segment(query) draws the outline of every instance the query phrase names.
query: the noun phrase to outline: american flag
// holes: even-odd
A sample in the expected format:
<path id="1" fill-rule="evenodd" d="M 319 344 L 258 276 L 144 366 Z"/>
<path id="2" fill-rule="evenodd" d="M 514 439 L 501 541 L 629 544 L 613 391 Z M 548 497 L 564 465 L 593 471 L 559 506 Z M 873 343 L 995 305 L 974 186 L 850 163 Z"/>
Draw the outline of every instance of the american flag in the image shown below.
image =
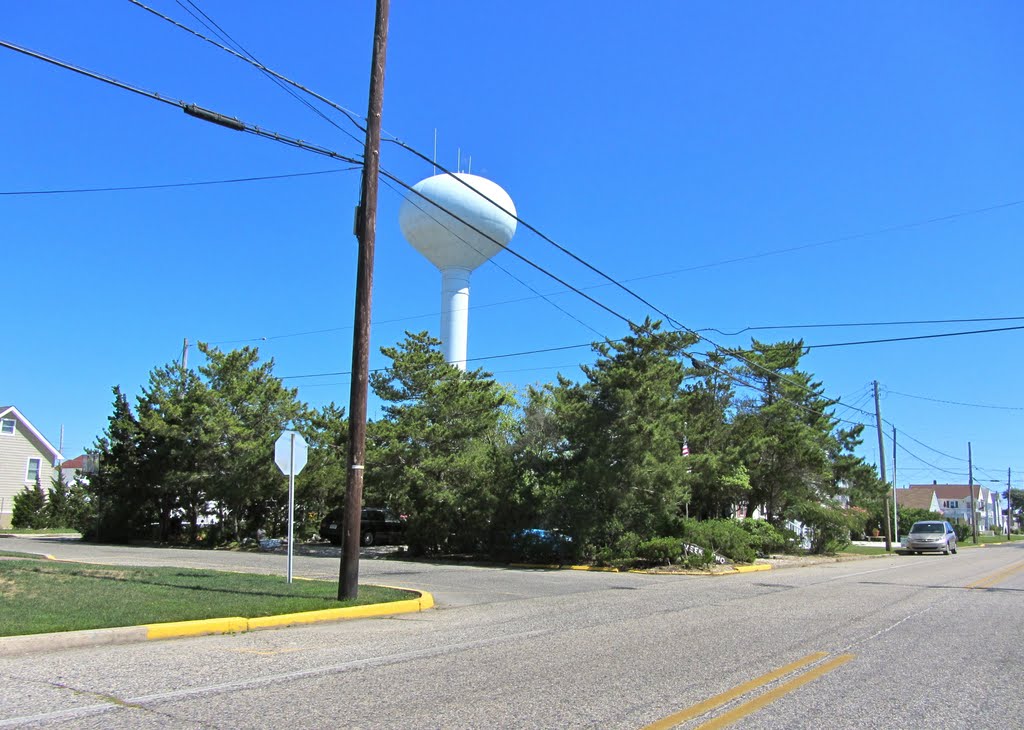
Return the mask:
<path id="1" fill-rule="evenodd" d="M 681 456 L 689 456 L 690 452 L 689 453 L 688 443 L 685 438 L 680 448 L 680 452 Z"/>

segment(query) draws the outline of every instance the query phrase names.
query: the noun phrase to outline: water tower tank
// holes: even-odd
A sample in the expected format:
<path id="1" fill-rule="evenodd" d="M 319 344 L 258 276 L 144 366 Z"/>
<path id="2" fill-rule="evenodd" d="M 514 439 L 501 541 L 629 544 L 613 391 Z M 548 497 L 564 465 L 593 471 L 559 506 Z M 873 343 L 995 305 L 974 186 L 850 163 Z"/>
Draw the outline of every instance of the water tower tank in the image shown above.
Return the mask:
<path id="1" fill-rule="evenodd" d="M 454 175 L 442 174 L 425 179 L 414 186 L 415 193 L 410 193 L 399 209 L 399 224 L 405 239 L 440 270 L 442 278 L 442 308 L 441 329 L 442 351 L 446 361 L 464 370 L 466 366 L 469 288 L 470 273 L 505 247 L 513 237 L 516 227 L 514 204 L 506 192 L 492 181 L 470 174 L 458 173 Z"/>

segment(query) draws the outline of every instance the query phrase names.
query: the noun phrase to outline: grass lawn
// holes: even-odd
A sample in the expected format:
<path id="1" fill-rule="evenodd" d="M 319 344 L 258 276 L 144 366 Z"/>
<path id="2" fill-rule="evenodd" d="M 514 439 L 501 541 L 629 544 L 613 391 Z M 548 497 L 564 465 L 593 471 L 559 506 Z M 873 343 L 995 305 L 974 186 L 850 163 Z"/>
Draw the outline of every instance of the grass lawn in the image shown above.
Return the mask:
<path id="1" fill-rule="evenodd" d="M 138 625 L 174 621 L 239 616 L 247 618 L 393 601 L 413 598 L 415 594 L 395 589 L 360 585 L 358 600 L 341 602 L 337 600 L 337 584 L 332 582 L 299 580 L 289 585 L 284 577 L 174 568 L 141 568 L 54 562 L 22 557 L 14 559 L 0 557 L 0 636 L 5 636 Z"/>
<path id="2" fill-rule="evenodd" d="M 1008 542 L 1005 533 L 1001 535 L 990 535 L 992 536 L 979 535 L 978 540 L 978 545 L 994 543 L 1004 543 Z M 969 536 L 957 544 L 962 547 L 974 546 L 973 537 Z M 1024 541 L 1024 535 L 1019 535 L 1013 534 L 1011 542 Z"/>
<path id="3" fill-rule="evenodd" d="M 860 555 L 877 555 L 886 554 L 885 547 L 851 545 L 841 551 L 841 554 Z"/>
<path id="4" fill-rule="evenodd" d="M 69 528 L 44 528 L 40 529 L 18 528 L 4 528 L 0 530 L 0 535 L 8 534 L 11 535 L 35 535 L 58 534 L 78 534 L 76 530 Z"/>

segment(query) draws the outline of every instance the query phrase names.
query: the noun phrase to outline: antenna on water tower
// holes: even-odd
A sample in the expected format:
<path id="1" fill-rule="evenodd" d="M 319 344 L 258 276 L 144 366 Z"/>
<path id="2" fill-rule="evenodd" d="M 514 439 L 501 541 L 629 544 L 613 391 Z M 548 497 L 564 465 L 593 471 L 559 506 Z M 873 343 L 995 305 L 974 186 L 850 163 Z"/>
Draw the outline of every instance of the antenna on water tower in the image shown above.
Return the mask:
<path id="1" fill-rule="evenodd" d="M 442 278 L 442 304 L 441 327 L 442 352 L 446 361 L 462 370 L 466 369 L 468 322 L 469 282 L 471 272 L 503 249 L 511 241 L 516 229 L 516 209 L 509 195 L 497 184 L 483 177 L 460 173 L 434 175 L 413 186 L 413 193 L 402 202 L 399 212 L 399 225 L 406 240 L 440 270 Z"/>

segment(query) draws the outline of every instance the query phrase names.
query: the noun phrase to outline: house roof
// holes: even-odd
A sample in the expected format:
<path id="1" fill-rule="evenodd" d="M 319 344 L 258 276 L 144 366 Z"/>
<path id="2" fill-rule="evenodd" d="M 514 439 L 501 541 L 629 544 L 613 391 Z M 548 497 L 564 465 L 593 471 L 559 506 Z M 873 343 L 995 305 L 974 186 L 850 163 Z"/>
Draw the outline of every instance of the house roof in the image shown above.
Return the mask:
<path id="1" fill-rule="evenodd" d="M 82 469 L 85 467 L 87 456 L 84 454 L 62 462 L 61 467 L 65 469 Z"/>
<path id="2" fill-rule="evenodd" d="M 918 488 L 898 489 L 895 491 L 897 502 L 900 507 L 924 509 L 931 510 L 933 500 L 936 496 L 934 488 L 928 488 L 916 487 Z"/>
<path id="3" fill-rule="evenodd" d="M 909 485 L 908 490 L 932 490 L 940 500 L 947 499 L 968 499 L 971 495 L 971 486 L 966 484 L 933 484 L 929 485 Z M 975 484 L 974 491 L 979 500 L 987 500 L 989 490 L 985 487 Z"/>
<path id="4" fill-rule="evenodd" d="M 62 455 L 32 424 L 15 406 L 4 406 L 0 408 L 0 418 L 7 418 L 14 417 L 51 455 L 51 460 L 62 459 Z"/>

